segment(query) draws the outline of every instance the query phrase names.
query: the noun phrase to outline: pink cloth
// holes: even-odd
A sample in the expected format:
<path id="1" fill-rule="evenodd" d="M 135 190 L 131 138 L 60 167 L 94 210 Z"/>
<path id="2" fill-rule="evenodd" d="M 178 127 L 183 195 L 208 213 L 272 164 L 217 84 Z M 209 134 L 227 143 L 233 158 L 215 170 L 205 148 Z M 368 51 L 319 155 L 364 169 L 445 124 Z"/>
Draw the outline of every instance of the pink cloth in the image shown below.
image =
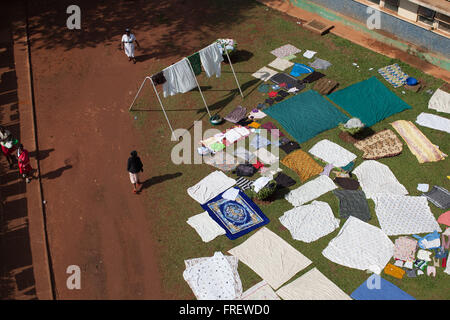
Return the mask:
<path id="1" fill-rule="evenodd" d="M 443 224 L 449 226 L 450 226 L 450 211 L 448 211 L 446 212 L 441 215 L 440 216 L 437 221 L 439 222 L 437 223 Z"/>
<path id="2" fill-rule="evenodd" d="M 405 261 L 414 261 L 415 259 L 415 255 L 417 248 L 418 244 L 416 240 L 409 237 L 403 236 L 395 240 L 395 244 L 393 257 L 400 260 Z"/>

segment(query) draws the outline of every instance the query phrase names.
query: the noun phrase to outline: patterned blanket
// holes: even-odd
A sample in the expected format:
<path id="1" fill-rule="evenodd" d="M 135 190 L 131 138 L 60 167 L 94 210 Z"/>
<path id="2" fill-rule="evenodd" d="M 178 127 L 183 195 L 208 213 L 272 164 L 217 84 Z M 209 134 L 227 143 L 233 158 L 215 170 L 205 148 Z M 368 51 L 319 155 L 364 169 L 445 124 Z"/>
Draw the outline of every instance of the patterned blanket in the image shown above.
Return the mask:
<path id="1" fill-rule="evenodd" d="M 392 123 L 392 125 L 394 128 L 406 142 L 410 150 L 416 157 L 420 163 L 430 162 L 434 162 L 444 160 L 447 155 L 445 154 L 424 135 L 411 121 L 399 120 Z"/>
<path id="2" fill-rule="evenodd" d="M 408 76 L 407 74 L 403 72 L 398 64 L 394 64 L 379 69 L 378 71 L 384 78 L 387 81 L 393 86 L 396 88 L 404 85 Z"/>
<path id="3" fill-rule="evenodd" d="M 281 162 L 283 164 L 294 171 L 299 175 L 301 181 L 304 182 L 313 176 L 317 175 L 323 171 L 323 167 L 318 164 L 312 157 L 302 150 L 298 148 L 298 150 L 292 152 L 285 157 Z"/>
<path id="4" fill-rule="evenodd" d="M 392 130 L 386 129 L 375 134 L 363 140 L 358 141 L 354 145 L 355 147 L 364 152 L 363 159 L 372 160 L 388 157 L 392 157 L 401 154 L 403 145 L 399 138 L 395 134 Z"/>
<path id="5" fill-rule="evenodd" d="M 244 192 L 240 191 L 235 200 L 228 200 L 223 198 L 221 194 L 202 206 L 203 209 L 207 211 L 210 216 L 214 220 L 226 231 L 226 235 L 229 239 L 233 240 L 249 232 L 266 224 L 270 221 L 263 213 L 257 205 L 253 203 Z"/>

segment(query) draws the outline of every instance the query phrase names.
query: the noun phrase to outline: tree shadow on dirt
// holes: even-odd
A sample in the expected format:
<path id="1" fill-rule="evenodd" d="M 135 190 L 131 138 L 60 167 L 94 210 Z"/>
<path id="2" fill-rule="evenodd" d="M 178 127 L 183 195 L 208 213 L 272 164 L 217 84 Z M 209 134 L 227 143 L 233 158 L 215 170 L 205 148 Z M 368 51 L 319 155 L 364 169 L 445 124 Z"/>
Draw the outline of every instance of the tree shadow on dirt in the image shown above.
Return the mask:
<path id="1" fill-rule="evenodd" d="M 156 184 L 158 184 L 168 180 L 174 179 L 181 176 L 183 174 L 180 172 L 176 172 L 178 173 L 170 174 L 166 174 L 158 176 L 153 177 L 143 182 L 142 185 L 141 191 L 151 187 L 152 186 Z"/>
<path id="2" fill-rule="evenodd" d="M 251 8 L 263 5 L 254 0 L 176 0 L 162 1 L 134 0 L 109 1 L 105 0 L 93 1 L 81 0 L 76 3 L 81 9 L 81 30 L 69 30 L 65 24 L 70 14 L 66 13 L 68 6 L 73 4 L 72 0 L 37 0 L 27 2 L 27 9 L 29 17 L 31 35 L 37 48 L 63 48 L 67 49 L 94 47 L 118 43 L 126 27 L 131 28 L 139 42 L 139 36 L 145 33 L 151 33 L 158 38 L 158 44 L 148 48 L 142 43 L 142 49 L 136 52 L 136 59 L 141 62 L 154 57 L 186 56 L 214 41 L 208 34 L 223 34 L 229 24 L 238 23 L 246 19 L 246 12 Z M 195 38 L 191 36 L 186 42 L 186 35 L 196 32 Z M 242 58 L 248 58 L 248 54 L 242 50 Z"/>

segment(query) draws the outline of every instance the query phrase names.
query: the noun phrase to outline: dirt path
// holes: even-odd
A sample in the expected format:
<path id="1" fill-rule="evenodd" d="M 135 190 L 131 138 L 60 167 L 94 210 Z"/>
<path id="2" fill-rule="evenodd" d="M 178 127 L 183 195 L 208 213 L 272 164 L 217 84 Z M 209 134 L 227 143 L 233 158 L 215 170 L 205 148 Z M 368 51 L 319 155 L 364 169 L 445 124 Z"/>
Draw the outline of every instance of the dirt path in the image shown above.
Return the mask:
<path id="1" fill-rule="evenodd" d="M 48 223 L 49 238 L 58 299 L 158 299 L 163 298 L 153 236 L 147 211 L 140 197 L 133 194 L 126 170 L 126 161 L 132 149 L 139 150 L 140 142 L 126 108 L 130 101 L 130 92 L 135 90 L 137 79 L 141 79 L 144 68 L 150 61 L 134 65 L 128 62 L 122 51 L 118 51 L 116 46 L 66 50 L 62 48 L 49 49 L 41 47 L 41 43 L 32 28 L 31 48 L 35 90 L 39 144 L 40 150 L 46 150 L 45 158 L 41 158 L 41 171 Z M 82 290 L 67 290 L 66 285 L 66 268 L 70 265 L 79 265 L 82 273 Z M 147 172 L 151 173 L 151 157 L 141 156 Z M 151 40 L 140 38 L 143 43 Z"/>

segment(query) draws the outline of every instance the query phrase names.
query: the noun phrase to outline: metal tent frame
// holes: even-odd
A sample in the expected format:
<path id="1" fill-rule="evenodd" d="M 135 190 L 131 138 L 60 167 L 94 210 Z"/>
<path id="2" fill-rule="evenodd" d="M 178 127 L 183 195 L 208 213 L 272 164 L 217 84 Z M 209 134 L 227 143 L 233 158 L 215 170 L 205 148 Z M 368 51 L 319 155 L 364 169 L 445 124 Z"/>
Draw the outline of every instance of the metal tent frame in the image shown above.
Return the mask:
<path id="1" fill-rule="evenodd" d="M 152 79 L 150 76 L 146 76 L 143 81 L 134 99 L 130 106 L 129 111 L 132 111 L 132 108 L 136 100 L 144 86 L 145 82 L 148 80 L 150 81 L 155 92 L 161 107 L 170 129 L 172 133 L 172 141 L 178 141 L 175 135 L 161 99 L 160 96 Z M 211 114 L 199 84 L 196 77 L 192 66 L 189 60 L 185 57 L 181 60 L 185 60 L 188 62 L 191 71 L 194 77 L 201 96 L 209 116 L 211 117 Z M 236 75 L 227 50 L 224 49 L 233 74 L 240 93 L 241 97 L 244 98 L 241 88 Z"/>

